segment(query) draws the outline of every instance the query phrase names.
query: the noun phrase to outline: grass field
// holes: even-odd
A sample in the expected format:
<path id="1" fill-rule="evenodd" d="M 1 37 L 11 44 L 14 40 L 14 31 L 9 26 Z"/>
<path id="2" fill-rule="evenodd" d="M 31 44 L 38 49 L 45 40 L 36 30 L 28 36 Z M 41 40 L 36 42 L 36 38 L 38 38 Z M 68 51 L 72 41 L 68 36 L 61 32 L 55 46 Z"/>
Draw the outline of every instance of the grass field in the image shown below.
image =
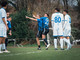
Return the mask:
<path id="1" fill-rule="evenodd" d="M 56 51 L 55 51 L 53 47 L 50 47 L 49 50 L 45 50 L 45 47 L 42 47 L 42 50 L 37 50 L 37 47 L 25 47 L 21 48 L 13 47 L 9 47 L 8 50 L 12 52 L 10 53 L 6 53 L 0 54 L 0 60 L 80 60 L 80 47 L 79 49 L 80 46 L 77 46 L 73 48 L 72 49 L 67 51 L 68 50 L 61 51 L 60 49 Z"/>

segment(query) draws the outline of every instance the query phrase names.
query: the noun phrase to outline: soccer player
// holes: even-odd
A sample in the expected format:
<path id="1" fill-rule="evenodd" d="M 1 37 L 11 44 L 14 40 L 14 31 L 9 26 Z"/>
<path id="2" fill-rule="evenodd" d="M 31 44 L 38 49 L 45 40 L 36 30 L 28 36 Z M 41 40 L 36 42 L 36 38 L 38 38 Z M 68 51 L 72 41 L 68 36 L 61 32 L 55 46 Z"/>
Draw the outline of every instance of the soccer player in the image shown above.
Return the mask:
<path id="1" fill-rule="evenodd" d="M 37 41 L 38 46 L 38 50 L 41 50 L 40 45 L 39 37 L 43 37 L 42 38 L 44 41 L 46 45 L 46 50 L 48 50 L 49 45 L 45 36 L 45 34 L 46 36 L 49 31 L 49 23 L 48 14 L 43 15 L 46 17 L 41 17 L 38 15 L 37 17 L 35 16 L 32 17 L 38 18 L 36 19 L 28 17 L 25 17 L 30 19 L 33 20 L 38 21 L 38 31 L 36 39 Z"/>
<path id="2" fill-rule="evenodd" d="M 12 35 L 11 26 L 11 20 L 12 20 L 10 16 L 9 18 L 10 14 L 11 13 L 7 12 L 7 23 L 9 30 L 8 31 L 8 35 L 11 36 Z M 7 51 L 8 40 L 8 36 L 5 40 L 5 43 L 6 49 Z"/>
<path id="3" fill-rule="evenodd" d="M 5 44 L 5 39 L 7 36 L 7 32 L 8 28 L 7 23 L 7 19 L 6 10 L 4 10 L 8 7 L 7 6 L 8 3 L 4 1 L 4 2 L 1 3 L 2 8 L 0 10 L 0 53 L 1 53 L 6 52 L 9 52 L 7 51 L 6 51 Z M 1 46 L 3 50 L 3 52 L 1 50 Z"/>
<path id="4" fill-rule="evenodd" d="M 38 32 L 36 38 L 36 39 L 38 46 L 38 50 L 41 50 L 40 45 L 40 43 L 39 38 L 42 37 L 42 30 L 43 32 L 42 25 L 42 20 L 40 19 L 41 15 L 37 15 L 37 17 L 33 15 L 33 17 L 34 17 L 36 18 L 31 18 L 26 16 L 26 18 L 29 18 L 30 19 L 38 22 Z"/>
<path id="5" fill-rule="evenodd" d="M 44 41 L 46 45 L 46 49 L 47 51 L 50 45 L 47 40 L 46 37 L 46 36 L 49 32 L 49 17 L 48 19 L 49 15 L 50 14 L 45 13 L 44 16 L 45 17 L 41 17 L 43 30 L 42 34 L 42 38 Z"/>
<path id="6" fill-rule="evenodd" d="M 63 30 L 62 25 L 63 15 L 64 14 L 60 13 L 60 9 L 59 8 L 55 8 L 55 13 L 52 14 L 51 20 L 53 31 L 54 43 L 55 50 L 59 50 L 57 48 L 57 39 L 59 36 L 60 42 L 60 44 L 61 50 L 65 50 L 63 48 L 63 36 L 62 38 L 63 34 Z"/>
<path id="7" fill-rule="evenodd" d="M 64 36 L 64 40 L 67 44 L 67 49 L 68 51 L 71 47 L 70 39 L 71 35 L 71 18 L 68 14 L 68 10 L 64 10 L 63 13 L 65 15 L 64 20 L 63 31 L 64 31 L 63 36 Z"/>

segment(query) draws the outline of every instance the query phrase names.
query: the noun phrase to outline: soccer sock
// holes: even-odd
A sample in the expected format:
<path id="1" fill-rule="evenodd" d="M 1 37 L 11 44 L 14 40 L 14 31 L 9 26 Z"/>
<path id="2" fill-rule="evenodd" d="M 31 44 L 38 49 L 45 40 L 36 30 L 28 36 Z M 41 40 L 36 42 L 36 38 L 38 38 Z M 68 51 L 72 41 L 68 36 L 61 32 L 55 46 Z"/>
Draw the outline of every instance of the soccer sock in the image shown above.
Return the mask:
<path id="1" fill-rule="evenodd" d="M 68 43 L 67 39 L 65 38 L 63 38 L 63 41 L 67 43 Z"/>
<path id="2" fill-rule="evenodd" d="M 1 50 L 2 45 L 0 43 L 0 52 Z"/>
<path id="3" fill-rule="evenodd" d="M 2 44 L 2 49 L 5 50 L 5 44 Z"/>
<path id="4" fill-rule="evenodd" d="M 54 39 L 54 47 L 57 48 L 57 39 Z"/>
<path id="5" fill-rule="evenodd" d="M 46 44 L 48 45 L 47 39 L 43 39 Z"/>
<path id="6" fill-rule="evenodd" d="M 5 39 L 5 45 L 7 51 L 8 39 L 8 38 Z"/>
<path id="7" fill-rule="evenodd" d="M 40 45 L 38 45 L 38 48 L 40 48 Z"/>
<path id="8" fill-rule="evenodd" d="M 63 39 L 60 39 L 60 44 L 62 50 L 63 48 Z"/>
<path id="9" fill-rule="evenodd" d="M 70 39 L 67 39 L 68 45 L 67 43 L 67 48 L 69 48 L 71 44 L 70 41 Z"/>

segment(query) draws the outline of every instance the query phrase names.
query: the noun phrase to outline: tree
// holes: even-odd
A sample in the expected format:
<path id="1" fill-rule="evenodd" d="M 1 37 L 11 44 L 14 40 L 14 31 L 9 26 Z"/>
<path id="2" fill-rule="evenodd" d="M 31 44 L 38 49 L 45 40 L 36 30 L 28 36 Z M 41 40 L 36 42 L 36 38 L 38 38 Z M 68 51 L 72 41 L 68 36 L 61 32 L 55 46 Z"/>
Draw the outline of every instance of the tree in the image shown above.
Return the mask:
<path id="1" fill-rule="evenodd" d="M 35 36 L 35 35 L 34 31 L 29 28 L 30 20 L 25 18 L 26 14 L 28 16 L 30 16 L 30 13 L 29 13 L 24 10 L 22 10 L 16 13 L 17 14 L 12 14 L 12 36 L 10 37 L 15 38 L 28 38 L 26 39 L 30 38 L 34 38 Z"/>
<path id="2" fill-rule="evenodd" d="M 70 0 L 63 0 L 65 10 L 66 9 L 68 9 L 68 1 Z"/>

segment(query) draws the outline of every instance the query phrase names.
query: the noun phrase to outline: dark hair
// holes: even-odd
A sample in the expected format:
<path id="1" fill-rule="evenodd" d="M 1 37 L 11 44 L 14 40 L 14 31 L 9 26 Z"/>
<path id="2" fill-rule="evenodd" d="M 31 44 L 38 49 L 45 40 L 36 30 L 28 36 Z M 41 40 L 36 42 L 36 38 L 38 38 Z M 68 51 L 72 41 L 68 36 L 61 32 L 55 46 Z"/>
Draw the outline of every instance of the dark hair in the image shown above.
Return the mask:
<path id="1" fill-rule="evenodd" d="M 39 14 L 40 17 L 43 17 L 41 16 L 43 15 Z"/>
<path id="2" fill-rule="evenodd" d="M 55 11 L 56 9 L 59 13 L 60 11 L 60 9 L 59 8 L 55 8 Z"/>
<path id="3" fill-rule="evenodd" d="M 4 7 L 8 4 L 6 1 L 2 1 L 4 2 L 1 2 L 1 6 Z"/>
<path id="4" fill-rule="evenodd" d="M 48 13 L 44 13 L 47 14 L 48 18 L 49 16 L 49 14 Z"/>
<path id="5" fill-rule="evenodd" d="M 68 10 L 64 10 L 64 12 L 68 13 Z"/>

